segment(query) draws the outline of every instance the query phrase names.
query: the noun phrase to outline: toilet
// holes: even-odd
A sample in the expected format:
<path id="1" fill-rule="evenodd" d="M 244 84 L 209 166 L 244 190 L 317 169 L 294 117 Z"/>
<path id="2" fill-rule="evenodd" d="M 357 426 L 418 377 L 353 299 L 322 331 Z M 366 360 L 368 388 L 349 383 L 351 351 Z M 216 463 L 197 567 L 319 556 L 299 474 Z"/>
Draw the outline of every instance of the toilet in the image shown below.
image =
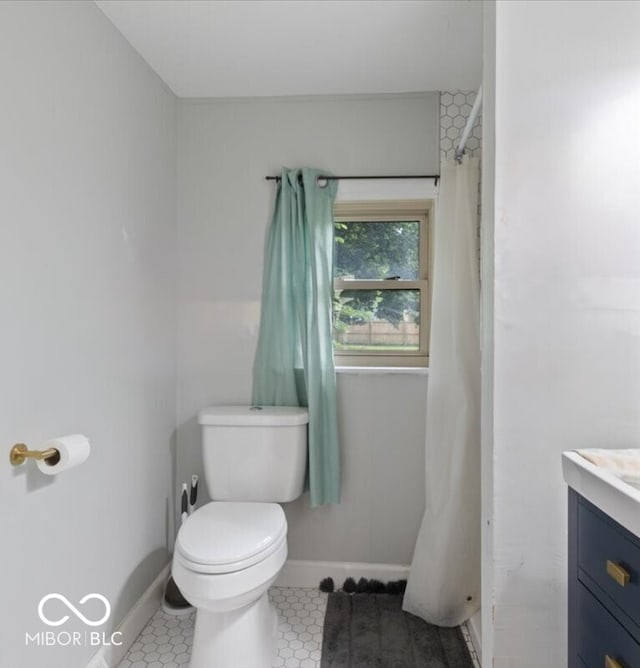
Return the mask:
<path id="1" fill-rule="evenodd" d="M 287 556 L 287 525 L 284 513 L 279 504 L 297 499 L 303 492 L 307 458 L 307 409 L 296 407 L 214 406 L 202 410 L 197 418 L 202 429 L 202 448 L 205 480 L 211 501 L 191 514 L 181 527 L 176 540 L 172 570 L 173 578 L 184 596 L 197 610 L 190 668 L 272 668 L 276 649 L 277 615 L 266 593 L 281 571 Z"/>

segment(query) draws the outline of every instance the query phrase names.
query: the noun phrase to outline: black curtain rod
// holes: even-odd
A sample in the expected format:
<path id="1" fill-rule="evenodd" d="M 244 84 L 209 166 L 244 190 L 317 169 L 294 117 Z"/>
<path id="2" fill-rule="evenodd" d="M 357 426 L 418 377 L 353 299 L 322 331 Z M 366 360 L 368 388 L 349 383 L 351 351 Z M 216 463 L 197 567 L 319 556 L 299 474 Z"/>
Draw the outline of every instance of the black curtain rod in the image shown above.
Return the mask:
<path id="1" fill-rule="evenodd" d="M 317 178 L 318 181 L 327 180 L 360 180 L 383 179 L 434 179 L 435 185 L 437 185 L 440 177 L 440 175 L 400 175 L 350 176 L 320 175 Z M 267 176 L 264 178 L 268 181 L 274 181 L 279 182 L 282 178 L 279 176 Z"/>

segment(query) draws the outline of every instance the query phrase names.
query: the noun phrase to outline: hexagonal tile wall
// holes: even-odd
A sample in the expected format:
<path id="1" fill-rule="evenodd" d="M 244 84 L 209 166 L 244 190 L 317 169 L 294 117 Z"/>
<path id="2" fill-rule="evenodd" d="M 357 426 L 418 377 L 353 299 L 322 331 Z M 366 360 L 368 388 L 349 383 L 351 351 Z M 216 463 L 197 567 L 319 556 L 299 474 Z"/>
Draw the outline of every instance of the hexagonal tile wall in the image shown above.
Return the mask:
<path id="1" fill-rule="evenodd" d="M 441 160 L 447 158 L 454 158 L 456 149 L 473 106 L 476 96 L 476 92 L 462 91 L 442 91 L 440 95 L 440 154 Z M 480 157 L 482 133 L 482 114 L 480 113 L 475 122 L 466 144 L 466 154 L 475 157 Z"/>

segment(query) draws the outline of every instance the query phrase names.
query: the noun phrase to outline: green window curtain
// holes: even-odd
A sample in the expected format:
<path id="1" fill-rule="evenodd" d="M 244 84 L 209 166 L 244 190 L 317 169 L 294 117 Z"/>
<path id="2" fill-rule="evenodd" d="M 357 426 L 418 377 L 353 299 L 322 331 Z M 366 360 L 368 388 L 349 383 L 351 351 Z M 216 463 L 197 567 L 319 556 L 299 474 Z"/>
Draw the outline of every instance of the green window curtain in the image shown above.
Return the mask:
<path id="1" fill-rule="evenodd" d="M 304 168 L 297 170 L 282 170 L 273 217 L 267 234 L 259 337 L 254 367 L 253 400 L 255 405 L 307 406 L 309 413 L 309 445 L 308 473 L 311 502 L 313 506 L 340 502 L 339 448 L 337 423 L 336 382 L 332 344 L 333 248 L 334 232 L 332 211 L 337 182 L 330 180 L 317 185 L 318 170 Z"/>

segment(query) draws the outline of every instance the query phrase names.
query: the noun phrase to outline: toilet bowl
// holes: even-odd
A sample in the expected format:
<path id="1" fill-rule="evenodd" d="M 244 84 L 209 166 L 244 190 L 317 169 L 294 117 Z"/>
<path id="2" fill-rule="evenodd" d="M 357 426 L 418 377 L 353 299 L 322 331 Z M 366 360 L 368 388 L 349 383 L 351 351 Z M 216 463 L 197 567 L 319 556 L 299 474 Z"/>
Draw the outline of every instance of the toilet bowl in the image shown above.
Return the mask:
<path id="1" fill-rule="evenodd" d="M 271 668 L 275 657 L 277 616 L 268 599 L 268 589 L 276 579 L 287 557 L 287 524 L 283 509 L 277 504 L 294 500 L 302 494 L 307 460 L 307 409 L 299 407 L 213 406 L 199 412 L 198 421 L 202 428 L 202 447 L 204 476 L 211 501 L 186 518 L 177 536 L 171 573 L 182 594 L 197 610 L 190 668 Z"/>
<path id="2" fill-rule="evenodd" d="M 277 616 L 268 599 L 267 591 L 279 574 L 287 557 L 286 519 L 280 506 L 272 503 L 214 501 L 195 511 L 182 526 L 177 537 L 172 569 L 173 578 L 184 596 L 197 610 L 190 668 L 271 668 L 275 651 Z"/>

